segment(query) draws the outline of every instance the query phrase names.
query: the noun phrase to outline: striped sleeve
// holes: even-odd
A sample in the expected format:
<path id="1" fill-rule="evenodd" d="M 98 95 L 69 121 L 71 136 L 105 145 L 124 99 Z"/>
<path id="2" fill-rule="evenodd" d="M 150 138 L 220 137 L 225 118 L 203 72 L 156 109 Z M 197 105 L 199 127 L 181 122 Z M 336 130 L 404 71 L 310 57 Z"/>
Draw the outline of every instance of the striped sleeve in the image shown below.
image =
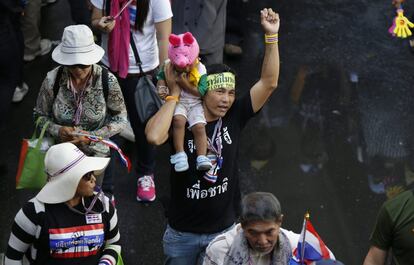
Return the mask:
<path id="1" fill-rule="evenodd" d="M 24 205 L 24 206 L 17 214 L 14 220 L 12 227 L 7 249 L 6 252 L 5 265 L 23 264 L 23 259 L 25 254 L 32 245 L 36 238 L 39 236 L 41 215 L 44 214 L 37 208 L 34 201 L 30 201 Z"/>
<path id="2" fill-rule="evenodd" d="M 105 247 L 102 256 L 100 260 L 99 265 L 113 265 L 117 264 L 118 254 L 121 253 L 121 246 L 119 245 L 120 235 L 118 225 L 118 221 L 117 214 L 116 210 L 108 200 L 109 210 L 109 226 L 108 233 L 105 234 Z"/>

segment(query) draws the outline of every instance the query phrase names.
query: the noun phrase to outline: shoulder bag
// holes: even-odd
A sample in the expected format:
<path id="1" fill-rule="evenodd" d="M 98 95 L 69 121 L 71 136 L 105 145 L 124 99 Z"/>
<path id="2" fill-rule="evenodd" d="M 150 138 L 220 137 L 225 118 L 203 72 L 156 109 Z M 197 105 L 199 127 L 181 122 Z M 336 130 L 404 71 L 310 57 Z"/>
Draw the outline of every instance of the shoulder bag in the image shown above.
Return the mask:
<path id="1" fill-rule="evenodd" d="M 136 63 L 138 65 L 140 72 L 143 76 L 139 78 L 139 80 L 136 86 L 134 94 L 135 102 L 138 115 L 141 122 L 144 123 L 158 111 L 162 104 L 162 102 L 156 91 L 155 84 L 151 81 L 152 77 L 145 74 L 142 68 L 142 64 L 131 32 L 130 40 L 132 49 L 135 57 Z"/>

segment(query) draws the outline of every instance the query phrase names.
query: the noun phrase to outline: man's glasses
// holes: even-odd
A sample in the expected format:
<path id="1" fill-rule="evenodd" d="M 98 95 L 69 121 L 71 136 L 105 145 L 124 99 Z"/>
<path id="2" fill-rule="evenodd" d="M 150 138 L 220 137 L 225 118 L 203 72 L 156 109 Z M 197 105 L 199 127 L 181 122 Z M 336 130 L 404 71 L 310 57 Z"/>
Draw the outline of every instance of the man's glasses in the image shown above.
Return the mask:
<path id="1" fill-rule="evenodd" d="M 89 65 L 76 64 L 74 65 L 68 65 L 67 67 L 71 69 L 79 68 L 80 69 L 85 69 L 91 66 Z"/>
<path id="2" fill-rule="evenodd" d="M 82 179 L 85 181 L 90 181 L 92 177 L 93 176 L 94 176 L 93 172 L 89 172 L 87 173 L 84 175 L 83 175 Z"/>

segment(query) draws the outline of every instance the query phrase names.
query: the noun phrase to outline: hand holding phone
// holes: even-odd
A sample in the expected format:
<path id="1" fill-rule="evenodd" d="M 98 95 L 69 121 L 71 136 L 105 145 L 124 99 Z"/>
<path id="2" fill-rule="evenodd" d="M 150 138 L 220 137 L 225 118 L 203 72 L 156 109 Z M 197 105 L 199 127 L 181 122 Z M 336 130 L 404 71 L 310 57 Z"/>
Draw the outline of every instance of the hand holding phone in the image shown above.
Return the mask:
<path id="1" fill-rule="evenodd" d="M 115 18 L 111 16 L 106 17 L 106 20 L 103 22 L 106 23 L 110 23 L 115 20 Z"/>
<path id="2" fill-rule="evenodd" d="M 112 31 L 115 26 L 116 22 L 114 18 L 111 16 L 105 16 L 101 18 L 98 23 L 98 26 L 101 31 L 108 33 Z"/>

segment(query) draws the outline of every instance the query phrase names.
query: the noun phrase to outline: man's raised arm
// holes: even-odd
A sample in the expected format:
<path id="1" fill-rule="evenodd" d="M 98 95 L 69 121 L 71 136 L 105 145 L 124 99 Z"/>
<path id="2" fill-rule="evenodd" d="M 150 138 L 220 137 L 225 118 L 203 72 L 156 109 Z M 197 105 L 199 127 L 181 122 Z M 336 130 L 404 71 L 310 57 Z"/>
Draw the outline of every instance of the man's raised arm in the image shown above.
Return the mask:
<path id="1" fill-rule="evenodd" d="M 279 62 L 278 39 L 278 33 L 280 24 L 279 15 L 270 8 L 261 10 L 261 24 L 265 34 L 265 53 L 262 65 L 261 76 L 258 82 L 251 88 L 250 92 L 252 103 L 253 111 L 256 112 L 260 110 L 277 87 L 279 75 Z"/>

